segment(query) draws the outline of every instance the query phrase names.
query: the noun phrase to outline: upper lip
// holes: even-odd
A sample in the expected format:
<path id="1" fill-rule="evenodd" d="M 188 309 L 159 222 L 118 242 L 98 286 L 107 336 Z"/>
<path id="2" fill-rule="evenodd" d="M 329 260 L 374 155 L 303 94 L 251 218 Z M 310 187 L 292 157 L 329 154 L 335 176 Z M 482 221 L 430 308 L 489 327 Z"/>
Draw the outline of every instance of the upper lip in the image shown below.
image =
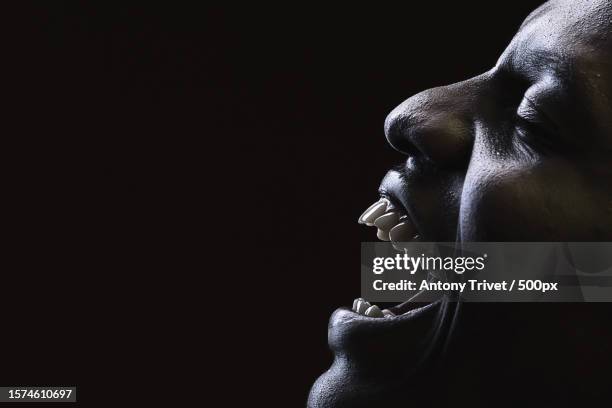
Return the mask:
<path id="1" fill-rule="evenodd" d="M 381 197 L 388 199 L 393 206 L 410 217 L 411 221 L 418 227 L 409 203 L 407 198 L 405 182 L 402 180 L 402 176 L 400 172 L 396 170 L 391 170 L 387 172 L 380 185 L 378 191 Z"/>

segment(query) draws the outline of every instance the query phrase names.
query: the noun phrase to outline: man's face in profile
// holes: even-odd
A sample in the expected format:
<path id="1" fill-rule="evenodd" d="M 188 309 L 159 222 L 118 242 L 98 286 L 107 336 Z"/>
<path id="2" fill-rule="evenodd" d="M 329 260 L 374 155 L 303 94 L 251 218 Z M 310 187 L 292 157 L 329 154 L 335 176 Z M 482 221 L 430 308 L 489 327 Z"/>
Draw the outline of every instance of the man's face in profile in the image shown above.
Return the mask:
<path id="1" fill-rule="evenodd" d="M 403 166 L 388 173 L 379 192 L 409 216 L 417 233 L 427 241 L 599 241 L 612 240 L 612 63 L 611 6 L 609 1 L 553 1 L 544 4 L 528 17 L 493 69 L 479 76 L 457 84 L 427 90 L 408 99 L 391 112 L 386 121 L 386 137 L 394 148 L 408 156 Z"/>
<path id="2" fill-rule="evenodd" d="M 407 242 L 417 236 L 426 241 L 612 241 L 612 1 L 560 0 L 545 3 L 527 18 L 493 69 L 474 78 L 453 85 L 427 90 L 408 99 L 390 113 L 385 124 L 385 132 L 390 145 L 407 156 L 401 167 L 389 171 L 378 192 L 389 201 L 389 210 L 405 215 L 402 222 L 406 227 L 393 231 L 394 223 L 377 225 L 380 238 Z M 405 406 L 408 402 L 399 390 L 409 388 L 412 380 L 408 374 L 418 359 L 415 338 L 426 333 L 428 327 L 440 325 L 439 314 L 424 314 L 412 321 L 405 319 L 391 328 L 388 323 L 362 325 L 359 331 L 344 329 L 342 325 L 350 320 L 346 313 L 330 323 L 330 345 L 337 357 L 332 368 L 318 379 L 310 394 L 310 407 L 371 406 Z M 410 344 L 413 360 L 400 352 L 386 356 L 374 339 L 384 339 L 387 343 Z"/>

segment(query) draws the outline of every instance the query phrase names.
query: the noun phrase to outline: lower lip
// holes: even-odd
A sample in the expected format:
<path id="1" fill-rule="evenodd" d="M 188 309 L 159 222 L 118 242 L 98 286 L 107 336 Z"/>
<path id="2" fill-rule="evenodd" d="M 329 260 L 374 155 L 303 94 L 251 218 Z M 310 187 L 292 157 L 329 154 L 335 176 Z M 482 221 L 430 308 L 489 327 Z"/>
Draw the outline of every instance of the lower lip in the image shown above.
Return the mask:
<path id="1" fill-rule="evenodd" d="M 345 308 L 339 308 L 331 316 L 328 328 L 328 340 L 330 348 L 334 351 L 341 354 L 355 350 L 355 355 L 359 355 L 358 349 L 363 349 L 364 353 L 372 354 L 372 350 L 394 350 L 398 348 L 403 348 L 411 343 L 421 349 L 425 346 L 435 343 L 446 314 L 450 302 L 444 297 L 437 301 L 398 316 L 389 318 L 374 318 L 361 315 Z"/>

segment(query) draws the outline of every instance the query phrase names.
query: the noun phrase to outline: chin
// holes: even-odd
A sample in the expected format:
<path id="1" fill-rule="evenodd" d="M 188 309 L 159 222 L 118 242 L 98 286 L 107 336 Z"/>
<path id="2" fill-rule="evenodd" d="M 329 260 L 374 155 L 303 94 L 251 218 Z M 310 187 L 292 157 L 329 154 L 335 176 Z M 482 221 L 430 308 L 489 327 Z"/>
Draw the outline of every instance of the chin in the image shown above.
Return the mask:
<path id="1" fill-rule="evenodd" d="M 393 314 L 382 317 L 370 317 L 346 308 L 340 308 L 333 313 L 329 321 L 328 334 L 329 347 L 335 355 L 331 368 L 319 377 L 311 388 L 308 400 L 308 408 L 369 407 L 405 407 L 406 403 L 418 399 L 423 384 L 430 382 L 437 363 L 442 355 L 451 330 L 458 303 L 447 294 L 433 302 L 426 303 L 410 300 L 392 308 Z"/>

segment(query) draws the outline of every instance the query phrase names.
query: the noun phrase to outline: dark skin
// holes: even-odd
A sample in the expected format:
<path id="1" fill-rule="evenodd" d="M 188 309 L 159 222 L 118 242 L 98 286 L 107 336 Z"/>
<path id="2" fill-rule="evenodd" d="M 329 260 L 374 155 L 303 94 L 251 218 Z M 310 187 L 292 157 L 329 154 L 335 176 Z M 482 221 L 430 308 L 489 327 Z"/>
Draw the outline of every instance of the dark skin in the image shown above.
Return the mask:
<path id="1" fill-rule="evenodd" d="M 527 18 L 493 69 L 468 81 L 424 91 L 406 100 L 390 113 L 384 125 L 388 142 L 407 157 L 404 165 L 387 173 L 379 193 L 407 212 L 425 241 L 612 241 L 612 1 L 565 0 L 546 2 Z M 462 401 L 485 406 L 523 403 L 522 392 L 509 392 L 511 381 L 538 392 L 546 406 L 565 406 L 574 398 L 607 397 L 612 350 L 606 346 L 612 339 L 610 308 L 605 305 L 582 304 L 552 305 L 510 304 L 464 305 L 460 314 L 446 303 L 416 319 L 387 328 L 367 322 L 344 329 L 351 316 L 337 312 L 330 322 L 330 345 L 337 358 L 331 370 L 318 379 L 309 398 L 310 407 L 345 407 L 431 405 Z M 426 338 L 426 323 L 446 328 L 433 341 L 438 345 L 432 354 L 441 355 L 445 345 L 449 345 L 443 361 L 431 359 L 423 365 L 413 338 Z M 397 345 L 395 354 L 380 351 L 381 341 Z M 454 320 L 452 342 L 448 342 Z"/>
<path id="2" fill-rule="evenodd" d="M 387 117 L 385 129 L 391 146 L 409 156 L 397 185 L 383 185 L 381 192 L 387 193 L 405 206 L 423 235 L 432 241 L 513 241 L 612 241 L 612 213 L 610 209 L 612 190 L 612 46 L 609 2 L 584 2 L 566 1 L 546 3 L 528 18 L 492 70 L 464 82 L 425 91 L 406 100 Z"/>

